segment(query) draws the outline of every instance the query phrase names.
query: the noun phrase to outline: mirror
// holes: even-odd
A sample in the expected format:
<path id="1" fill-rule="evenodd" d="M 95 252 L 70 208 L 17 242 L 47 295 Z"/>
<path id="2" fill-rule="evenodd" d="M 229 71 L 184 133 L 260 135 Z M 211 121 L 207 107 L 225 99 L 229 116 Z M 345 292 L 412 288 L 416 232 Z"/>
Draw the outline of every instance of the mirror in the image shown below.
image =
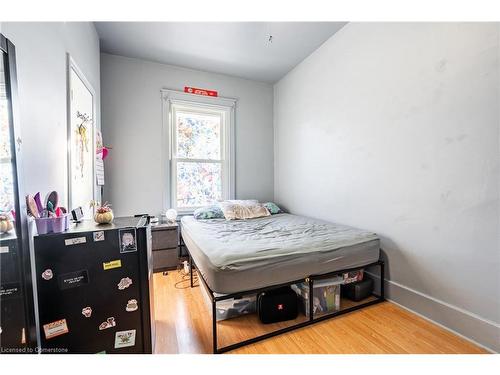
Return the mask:
<path id="1" fill-rule="evenodd" d="M 0 47 L 1 52 L 0 65 L 0 176 L 1 180 L 0 197 L 0 318 L 1 339 L 0 341 L 2 353 L 13 353 L 24 352 L 28 346 L 33 346 L 36 339 L 34 326 L 32 289 L 26 215 L 26 207 L 19 183 L 19 175 L 21 148 L 21 140 L 15 117 L 15 101 L 17 97 L 16 89 L 15 50 L 13 44 L 0 33 Z"/>
<path id="2" fill-rule="evenodd" d="M 95 147 L 95 94 L 94 90 L 90 84 L 69 54 L 68 55 L 68 146 L 69 150 L 68 171 L 69 182 L 68 187 L 68 208 L 71 210 L 79 207 L 83 207 L 84 218 L 91 218 L 93 213 L 89 206 L 90 202 L 95 199 L 95 182 L 94 165 L 96 156 Z"/>
<path id="3" fill-rule="evenodd" d="M 5 62 L 6 53 L 2 50 L 2 57 L 0 60 L 0 148 L 0 168 L 1 184 L 0 207 L 0 231 L 2 234 L 2 241 L 16 240 L 16 232 L 13 227 L 14 223 L 15 204 L 14 193 L 13 156 L 12 150 L 13 136 L 10 128 L 9 113 L 9 102 L 7 96 Z"/>

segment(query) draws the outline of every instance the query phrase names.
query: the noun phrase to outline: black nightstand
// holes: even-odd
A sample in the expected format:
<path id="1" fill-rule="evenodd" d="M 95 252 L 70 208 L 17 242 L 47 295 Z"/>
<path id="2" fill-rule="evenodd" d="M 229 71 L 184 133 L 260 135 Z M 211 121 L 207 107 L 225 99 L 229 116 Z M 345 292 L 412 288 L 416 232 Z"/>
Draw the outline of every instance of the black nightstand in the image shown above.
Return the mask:
<path id="1" fill-rule="evenodd" d="M 178 244 L 179 240 L 178 225 L 177 223 L 167 223 L 163 224 L 151 225 L 152 235 L 153 265 L 154 272 L 160 272 L 168 270 L 176 269 L 179 261 L 178 256 Z"/>

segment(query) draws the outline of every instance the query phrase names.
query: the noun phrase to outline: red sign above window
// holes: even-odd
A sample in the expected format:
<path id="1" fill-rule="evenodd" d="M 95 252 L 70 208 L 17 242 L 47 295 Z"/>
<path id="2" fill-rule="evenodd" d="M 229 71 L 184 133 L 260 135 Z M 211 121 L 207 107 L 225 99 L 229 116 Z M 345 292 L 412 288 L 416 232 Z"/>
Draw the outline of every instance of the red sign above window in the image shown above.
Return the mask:
<path id="1" fill-rule="evenodd" d="M 217 91 L 209 90 L 186 86 L 184 89 L 184 92 L 197 95 L 209 96 L 213 97 L 217 97 L 218 96 L 218 92 Z"/>

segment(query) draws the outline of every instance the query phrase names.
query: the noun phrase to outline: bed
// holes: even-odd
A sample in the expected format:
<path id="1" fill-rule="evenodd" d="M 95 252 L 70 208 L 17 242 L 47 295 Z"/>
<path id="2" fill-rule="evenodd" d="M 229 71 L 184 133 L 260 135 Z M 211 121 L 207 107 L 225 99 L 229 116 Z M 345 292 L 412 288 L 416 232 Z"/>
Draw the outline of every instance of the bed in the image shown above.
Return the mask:
<path id="1" fill-rule="evenodd" d="M 196 265 L 199 279 L 211 298 L 213 353 L 222 353 L 299 328 L 384 301 L 384 284 L 379 282 L 384 279 L 384 263 L 380 258 L 380 241 L 375 233 L 351 227 L 302 216 L 283 213 L 265 217 L 243 220 L 210 219 L 198 220 L 191 216 L 184 216 L 181 220 L 181 246 L 187 249 L 191 266 L 190 271 L 191 287 L 193 287 L 193 269 Z M 370 300 L 318 317 L 313 314 L 313 299 L 309 298 L 309 312 L 307 320 L 239 342 L 222 347 L 218 347 L 216 313 L 217 302 L 250 294 L 257 294 L 281 287 L 304 281 L 308 283 L 309 290 L 313 290 L 315 282 L 364 267 L 379 267 L 379 280 L 378 292 L 374 291 Z"/>
<path id="2" fill-rule="evenodd" d="M 311 218 L 284 213 L 270 216 L 246 220 L 230 220 L 220 219 L 198 220 L 191 216 L 182 217 L 182 237 L 199 271 L 212 291 L 219 293 L 232 293 L 285 283 L 307 277 L 314 274 L 322 274 L 344 269 L 359 267 L 379 260 L 379 239 L 375 233 Z"/>

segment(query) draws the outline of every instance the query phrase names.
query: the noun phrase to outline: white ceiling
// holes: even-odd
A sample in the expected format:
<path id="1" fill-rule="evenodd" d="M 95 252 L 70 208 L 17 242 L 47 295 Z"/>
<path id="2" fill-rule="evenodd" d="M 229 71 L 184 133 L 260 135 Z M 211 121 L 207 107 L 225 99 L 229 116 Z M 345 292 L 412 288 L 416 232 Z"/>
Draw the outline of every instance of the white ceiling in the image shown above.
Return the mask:
<path id="1" fill-rule="evenodd" d="M 277 81 L 316 49 L 343 26 L 346 22 L 188 22 L 94 22 L 101 40 L 101 51 L 114 54 L 206 71 L 231 75 L 249 79 L 273 83 Z M 272 42 L 268 41 L 272 34 Z"/>

